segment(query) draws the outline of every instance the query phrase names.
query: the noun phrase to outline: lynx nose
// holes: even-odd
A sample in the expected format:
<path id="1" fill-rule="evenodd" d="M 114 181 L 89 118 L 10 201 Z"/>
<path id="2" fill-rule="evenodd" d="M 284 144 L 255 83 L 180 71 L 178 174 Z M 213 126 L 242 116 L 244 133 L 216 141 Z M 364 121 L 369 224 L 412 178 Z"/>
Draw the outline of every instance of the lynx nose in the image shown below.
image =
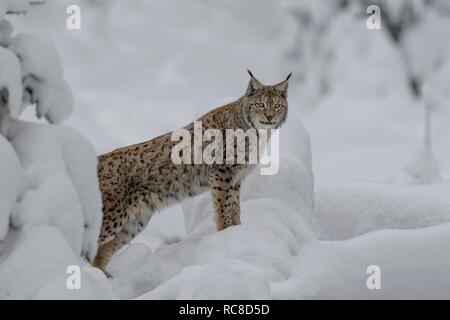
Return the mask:
<path id="1" fill-rule="evenodd" d="M 266 116 L 267 120 L 270 121 L 273 119 L 273 115 L 270 115 Z"/>

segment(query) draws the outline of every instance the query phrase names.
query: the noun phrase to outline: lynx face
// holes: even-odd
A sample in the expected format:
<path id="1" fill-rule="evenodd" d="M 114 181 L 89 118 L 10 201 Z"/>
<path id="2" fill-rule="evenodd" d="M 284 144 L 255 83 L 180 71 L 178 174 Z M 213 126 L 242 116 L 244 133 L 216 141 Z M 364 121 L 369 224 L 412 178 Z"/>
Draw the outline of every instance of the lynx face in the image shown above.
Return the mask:
<path id="1" fill-rule="evenodd" d="M 288 111 L 287 93 L 289 76 L 285 81 L 273 86 L 263 86 L 258 80 L 252 76 L 246 93 L 244 97 L 243 105 L 243 109 L 247 124 L 256 129 L 275 129 L 280 127 L 282 123 L 286 120 Z"/>

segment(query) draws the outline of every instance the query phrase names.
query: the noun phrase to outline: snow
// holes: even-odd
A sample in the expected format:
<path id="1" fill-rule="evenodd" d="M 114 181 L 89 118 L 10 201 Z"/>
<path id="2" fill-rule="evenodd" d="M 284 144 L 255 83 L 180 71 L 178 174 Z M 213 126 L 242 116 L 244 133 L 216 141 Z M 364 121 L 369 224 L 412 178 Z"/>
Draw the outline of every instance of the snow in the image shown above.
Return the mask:
<path id="1" fill-rule="evenodd" d="M 94 150 L 91 144 L 76 130 L 64 128 L 62 131 L 61 127 L 56 134 L 59 138 L 61 146 L 62 155 L 65 165 L 65 170 L 72 181 L 73 185 L 77 192 L 81 207 L 84 220 L 84 231 L 82 245 L 82 255 L 90 259 L 94 258 L 97 248 L 97 240 L 99 235 L 102 217 L 100 213 L 102 204 L 99 193 L 99 185 L 97 177 L 97 158 Z"/>
<path id="2" fill-rule="evenodd" d="M 48 299 L 111 298 L 111 291 L 109 283 L 101 272 L 84 263 L 81 275 L 81 290 L 70 290 L 66 287 L 67 273 L 67 267 L 71 265 L 81 265 L 79 256 L 74 253 L 64 235 L 56 228 L 48 226 L 36 226 L 27 229 L 13 236 L 14 243 L 3 252 L 0 261 L 0 299 Z"/>
<path id="3" fill-rule="evenodd" d="M 1 235 L 4 242 L 0 247 L 0 296 L 4 298 L 23 299 L 36 298 L 40 299 L 61 298 L 111 298 L 112 288 L 101 271 L 91 268 L 83 257 L 91 259 L 95 256 L 101 221 L 101 204 L 96 173 L 96 157 L 92 146 L 75 130 L 64 127 L 32 123 L 19 120 L 10 120 L 7 141 L 2 136 L 2 154 L 1 159 L 6 169 L 2 176 L 6 177 L 0 186 L 1 194 Z M 67 278 L 66 269 L 70 265 L 82 266 L 82 290 L 68 290 L 65 283 Z"/>
<path id="4" fill-rule="evenodd" d="M 24 78 L 30 74 L 34 75 L 43 81 L 56 83 L 62 79 L 63 73 L 59 56 L 53 43 L 51 40 L 43 36 L 36 34 L 20 34 L 13 38 L 13 42 L 9 49 L 21 58 L 22 70 L 22 75 Z"/>
<path id="5" fill-rule="evenodd" d="M 61 127 L 15 121 L 10 126 L 10 140 L 17 153 L 21 156 L 22 165 L 26 173 L 27 191 L 22 194 L 12 221 L 16 227 L 27 227 L 44 223 L 59 227 L 67 237 L 75 252 L 83 252 L 89 256 L 94 255 L 101 221 L 99 214 L 101 205 L 96 174 L 96 158 L 93 148 L 74 130 Z"/>
<path id="6" fill-rule="evenodd" d="M 70 88 L 63 79 L 63 72 L 60 59 L 55 47 L 52 41 L 44 36 L 33 34 L 19 34 L 13 38 L 9 48 L 20 58 L 22 67 L 22 77 L 24 80 L 24 87 L 31 91 L 26 102 L 37 104 L 36 108 L 38 118 L 44 117 L 51 123 L 60 123 L 64 120 L 71 114 L 73 106 L 73 99 Z"/>
<path id="7" fill-rule="evenodd" d="M 291 278 L 284 282 L 274 284 L 271 289 L 274 298 L 279 299 L 448 299 L 449 293 L 450 260 L 447 253 L 449 249 L 449 232 L 450 225 L 446 223 L 435 227 L 406 231 L 392 230 L 381 230 L 344 241 L 319 241 L 303 248 L 296 261 L 297 267 Z M 367 274 L 367 266 L 376 265 L 381 268 L 381 290 L 368 290 L 366 286 Z"/>
<path id="8" fill-rule="evenodd" d="M 199 299 L 222 300 L 227 299 L 231 296 L 235 299 L 256 299 L 261 300 L 270 298 L 270 289 L 265 280 L 262 270 L 252 265 L 239 260 L 226 259 L 228 260 L 218 260 L 206 265 L 198 265 L 185 268 L 181 273 L 166 282 L 153 291 L 138 298 L 141 299 Z"/>
<path id="9" fill-rule="evenodd" d="M 398 44 L 385 30 L 369 31 L 366 27 L 365 9 L 353 0 L 348 7 L 337 8 L 326 1 L 250 1 L 243 4 L 238 1 L 196 2 L 188 5 L 180 0 L 161 3 L 136 0 L 134 6 L 122 1 L 83 2 L 83 30 L 69 31 L 59 27 L 66 17 L 64 0 L 28 11 L 27 17 L 8 15 L 3 21 L 0 2 L 0 81 L 17 99 L 0 111 L 0 175 L 6 178 L 0 182 L 0 281 L 0 298 L 239 299 L 349 299 L 449 298 L 449 256 L 450 212 L 448 172 L 450 163 L 448 90 L 449 50 L 446 40 L 450 24 L 444 10 L 422 1 L 377 1 L 393 20 L 405 27 Z M 93 258 L 100 224 L 100 198 L 95 170 L 95 154 L 145 140 L 187 124 L 199 114 L 240 95 L 248 81 L 245 69 L 250 68 L 267 85 L 294 71 L 289 90 L 289 121 L 281 131 L 280 171 L 275 176 L 261 176 L 256 169 L 242 184 L 242 224 L 217 233 L 209 193 L 193 198 L 155 215 L 147 229 L 135 241 L 113 257 L 108 270 L 115 278 L 107 280 L 99 270 L 90 267 L 84 257 Z M 74 114 L 64 123 L 75 128 L 38 123 L 29 108 L 22 112 L 22 76 L 26 85 L 33 88 L 37 114 L 54 124 L 66 120 L 75 102 Z M 67 265 L 80 265 L 82 272 L 82 291 L 66 289 Z M 368 267 L 375 265 L 381 268 L 381 290 L 367 289 Z M 419 100 L 411 94 L 410 74 L 422 81 L 423 96 Z M 7 47 L 23 54 L 22 66 Z M 20 34 L 11 38 L 10 22 Z M 424 107 L 429 108 L 429 121 L 424 121 Z M 56 52 L 50 37 L 54 39 L 62 58 Z"/>
<path id="10" fill-rule="evenodd" d="M 64 79 L 58 54 L 51 41 L 44 37 L 19 33 L 11 39 L 11 24 L 4 19 L 0 21 L 0 173 L 1 177 L 0 184 L 0 299 L 113 299 L 111 284 L 100 270 L 91 267 L 89 262 L 96 254 L 101 221 L 101 200 L 97 175 L 97 158 L 94 148 L 78 130 L 63 126 L 32 122 L 18 119 L 26 106 L 35 103 L 38 116 L 43 116 L 51 123 L 58 123 L 64 120 L 72 111 L 73 99 L 70 87 Z M 67 285 L 69 267 L 79 267 L 80 290 L 71 290 Z M 9 1 L 8 11 L 21 11 L 28 7 L 28 1 Z M 3 11 L 5 1 L 1 1 L 0 7 Z"/>
<path id="11" fill-rule="evenodd" d="M 159 299 L 328 299 L 351 299 L 448 298 L 448 268 L 450 261 L 445 253 L 447 249 L 450 215 L 450 203 L 445 196 L 450 187 L 448 183 L 423 186 L 410 186 L 381 183 L 354 181 L 350 182 L 335 182 L 317 186 L 315 211 L 312 226 L 307 223 L 295 211 L 291 211 L 283 204 L 272 199 L 262 199 L 244 200 L 242 210 L 242 225 L 217 233 L 211 223 L 202 234 L 188 233 L 185 239 L 178 243 L 158 248 L 153 252 L 143 243 L 135 243 L 113 258 L 110 270 L 115 277 L 116 293 L 120 298 Z M 372 265 L 378 265 L 382 271 L 382 292 L 369 291 L 366 286 L 367 268 Z M 291 215 L 293 220 L 285 219 Z M 127 270 L 134 270 L 132 275 Z"/>
<path id="12" fill-rule="evenodd" d="M 22 169 L 19 160 L 10 144 L 6 140 L 3 136 L 0 135 L 0 175 L 2 178 L 0 181 L 0 241 L 4 239 L 7 233 L 10 221 L 10 217 L 13 212 L 15 202 L 20 190 L 20 181 L 22 173 Z"/>
<path id="13" fill-rule="evenodd" d="M 442 179 L 441 175 L 438 161 L 430 150 L 426 148 L 421 148 L 409 161 L 406 165 L 401 172 L 390 178 L 393 182 L 409 184 L 427 184 L 441 181 Z"/>
<path id="14" fill-rule="evenodd" d="M 450 200 L 447 195 L 450 186 L 448 182 L 438 183 L 430 185 L 401 185 L 383 182 L 361 181 L 352 181 L 330 181 L 319 184 L 316 188 L 316 209 L 314 213 L 314 231 L 321 240 L 346 240 L 373 231 L 385 229 L 416 229 L 429 227 L 450 222 Z"/>

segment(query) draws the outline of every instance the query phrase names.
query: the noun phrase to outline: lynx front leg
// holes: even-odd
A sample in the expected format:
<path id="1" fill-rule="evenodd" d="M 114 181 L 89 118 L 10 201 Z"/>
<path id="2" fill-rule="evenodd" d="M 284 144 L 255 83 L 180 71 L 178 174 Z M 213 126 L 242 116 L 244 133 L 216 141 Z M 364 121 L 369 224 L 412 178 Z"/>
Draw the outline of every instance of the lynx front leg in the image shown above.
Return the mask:
<path id="1" fill-rule="evenodd" d="M 217 218 L 217 226 L 219 231 L 231 226 L 240 224 L 240 183 L 234 181 L 236 178 L 236 172 L 230 168 L 221 168 L 214 171 L 211 175 L 211 181 L 213 202 Z"/>

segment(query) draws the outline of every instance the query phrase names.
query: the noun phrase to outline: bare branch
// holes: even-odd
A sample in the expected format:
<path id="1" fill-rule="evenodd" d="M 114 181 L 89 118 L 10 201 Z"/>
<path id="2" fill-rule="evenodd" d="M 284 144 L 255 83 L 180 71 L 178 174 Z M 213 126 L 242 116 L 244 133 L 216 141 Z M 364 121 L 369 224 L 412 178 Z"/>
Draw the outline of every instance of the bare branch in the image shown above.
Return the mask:
<path id="1" fill-rule="evenodd" d="M 41 5 L 45 4 L 45 0 L 32 0 L 27 3 L 31 6 Z M 26 10 L 14 11 L 9 10 L 9 11 L 6 12 L 6 14 L 10 14 L 23 15 L 27 13 Z"/>

